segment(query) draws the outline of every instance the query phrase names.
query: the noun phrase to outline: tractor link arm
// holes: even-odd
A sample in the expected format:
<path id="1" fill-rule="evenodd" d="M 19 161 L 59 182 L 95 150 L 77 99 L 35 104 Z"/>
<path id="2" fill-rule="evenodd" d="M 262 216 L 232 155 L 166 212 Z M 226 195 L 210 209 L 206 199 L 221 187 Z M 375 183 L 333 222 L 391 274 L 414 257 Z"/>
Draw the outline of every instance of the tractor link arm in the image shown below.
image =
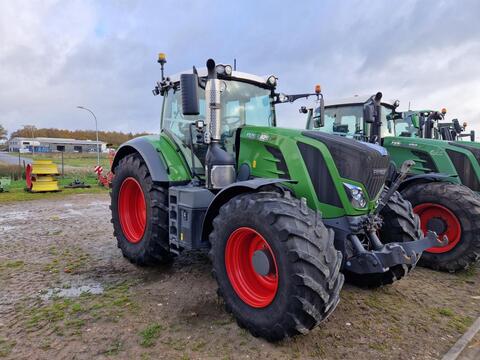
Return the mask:
<path id="1" fill-rule="evenodd" d="M 431 247 L 441 247 L 446 245 L 448 241 L 445 236 L 441 241 L 434 232 L 429 231 L 426 236 L 419 240 L 408 242 L 382 244 L 375 233 L 368 234 L 372 245 L 375 249 L 369 251 L 364 248 L 357 235 L 350 235 L 349 239 L 356 253 L 346 260 L 345 267 L 350 271 L 358 274 L 377 273 L 386 271 L 386 269 L 401 264 L 405 264 L 415 266 L 421 255 L 424 250 Z"/>
<path id="2" fill-rule="evenodd" d="M 398 189 L 407 176 L 410 169 L 416 163 L 412 160 L 406 160 L 402 165 L 399 174 L 388 190 L 380 199 L 377 207 L 374 213 L 378 215 L 388 202 L 390 198 Z"/>

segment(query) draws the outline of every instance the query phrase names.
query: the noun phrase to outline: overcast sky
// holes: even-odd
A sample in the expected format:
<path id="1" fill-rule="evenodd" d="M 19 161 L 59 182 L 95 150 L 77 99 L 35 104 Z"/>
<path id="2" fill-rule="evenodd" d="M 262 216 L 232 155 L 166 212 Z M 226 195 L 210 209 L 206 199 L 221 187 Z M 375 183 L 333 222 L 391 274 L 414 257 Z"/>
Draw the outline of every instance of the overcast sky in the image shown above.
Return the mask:
<path id="1" fill-rule="evenodd" d="M 260 75 L 275 74 L 279 79 L 279 90 L 288 93 L 311 91 L 316 83 L 321 83 L 325 97 L 334 98 L 383 91 L 385 98 L 399 98 L 402 108 L 407 108 L 410 100 L 412 108 L 447 108 L 450 116 L 466 121 L 480 133 L 480 1 L 258 1 L 71 1 L 21 1 L 0 0 L 0 121 L 10 132 L 25 124 L 72 129 L 92 129 L 95 125 L 87 112 L 76 109 L 77 104 L 86 106 L 96 112 L 101 130 L 142 131 L 159 131 L 160 97 L 152 97 L 151 90 L 160 73 L 156 59 L 158 51 L 167 53 L 167 73 L 175 73 L 193 66 L 203 66 L 207 58 L 212 57 L 218 62 L 231 63 L 237 58 L 239 70 Z M 296 112 L 282 113 L 281 126 L 304 127 L 303 118 Z"/>

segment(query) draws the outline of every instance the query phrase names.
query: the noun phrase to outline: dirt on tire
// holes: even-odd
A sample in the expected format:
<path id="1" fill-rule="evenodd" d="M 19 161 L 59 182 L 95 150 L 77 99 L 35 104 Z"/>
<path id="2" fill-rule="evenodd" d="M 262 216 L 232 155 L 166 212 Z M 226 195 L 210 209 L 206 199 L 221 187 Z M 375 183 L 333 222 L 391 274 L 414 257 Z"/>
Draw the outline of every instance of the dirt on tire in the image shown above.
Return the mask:
<path id="1" fill-rule="evenodd" d="M 107 194 L 83 194 L 60 198 L 21 202 L 0 205 L 0 358 L 15 359 L 133 359 L 183 358 L 198 359 L 224 358 L 229 359 L 289 359 L 293 358 L 350 359 L 368 358 L 383 359 L 437 359 L 447 352 L 457 339 L 480 314 L 480 268 L 476 267 L 456 274 L 443 273 L 417 268 L 407 277 L 392 285 L 373 290 L 365 290 L 346 285 L 341 293 L 340 304 L 328 320 L 305 336 L 299 336 L 274 344 L 253 336 L 238 327 L 232 316 L 226 313 L 216 293 L 216 284 L 211 275 L 211 265 L 206 253 L 195 252 L 182 255 L 169 267 L 138 268 L 124 259 L 112 234 L 109 209 L 110 200 Z"/>

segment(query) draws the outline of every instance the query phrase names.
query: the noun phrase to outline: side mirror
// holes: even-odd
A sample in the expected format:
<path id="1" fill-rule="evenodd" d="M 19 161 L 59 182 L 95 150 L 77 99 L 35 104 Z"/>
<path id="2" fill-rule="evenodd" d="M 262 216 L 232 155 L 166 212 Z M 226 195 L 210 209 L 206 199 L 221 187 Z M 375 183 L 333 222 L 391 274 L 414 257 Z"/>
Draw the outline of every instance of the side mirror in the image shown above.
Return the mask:
<path id="1" fill-rule="evenodd" d="M 473 129 L 470 133 L 470 138 L 472 142 L 475 142 L 475 132 Z"/>
<path id="2" fill-rule="evenodd" d="M 420 128 L 420 122 L 418 114 L 414 114 L 412 115 L 411 116 L 412 125 L 417 129 Z"/>
<path id="3" fill-rule="evenodd" d="M 458 119 L 453 119 L 452 121 L 454 130 L 458 133 L 456 134 L 460 134 L 463 130 L 459 123 Z"/>
<path id="4" fill-rule="evenodd" d="M 198 74 L 181 74 L 180 78 L 180 82 L 182 102 L 182 111 L 183 115 L 199 115 L 199 108 L 198 85 Z"/>
<path id="5" fill-rule="evenodd" d="M 371 102 L 368 103 L 364 104 L 363 111 L 363 118 L 366 123 L 374 123 L 375 105 Z"/>
<path id="6" fill-rule="evenodd" d="M 425 116 L 423 115 L 421 115 L 419 119 L 419 129 L 423 130 L 423 128 L 425 124 Z"/>
<path id="7" fill-rule="evenodd" d="M 321 96 L 318 100 L 318 107 L 317 105 L 314 111 L 313 118 L 314 127 L 316 128 L 320 128 L 324 126 L 325 124 L 325 109 L 323 96 Z"/>
<path id="8" fill-rule="evenodd" d="M 321 121 L 321 120 L 317 118 L 318 119 L 314 119 L 313 124 L 314 128 L 320 128 L 324 126 L 324 125 Z"/>

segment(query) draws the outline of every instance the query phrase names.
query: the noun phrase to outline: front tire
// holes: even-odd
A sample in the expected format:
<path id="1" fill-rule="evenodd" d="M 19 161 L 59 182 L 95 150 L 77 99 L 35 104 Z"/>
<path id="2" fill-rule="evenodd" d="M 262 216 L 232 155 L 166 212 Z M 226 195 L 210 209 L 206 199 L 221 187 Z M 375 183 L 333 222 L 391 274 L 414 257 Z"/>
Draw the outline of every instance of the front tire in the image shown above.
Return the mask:
<path id="1" fill-rule="evenodd" d="M 147 166 L 139 154 L 131 154 L 120 160 L 115 170 L 115 175 L 112 182 L 111 201 L 112 222 L 114 229 L 114 235 L 117 239 L 117 243 L 125 258 L 137 265 L 151 265 L 169 263 L 173 260 L 169 251 L 168 228 L 168 189 L 154 183 Z"/>
<path id="2" fill-rule="evenodd" d="M 218 215 L 213 222 L 213 230 L 209 237 L 212 245 L 210 254 L 213 262 L 213 274 L 219 285 L 218 293 L 224 299 L 226 309 L 233 314 L 240 326 L 246 328 L 255 336 L 261 336 L 270 341 L 277 341 L 300 333 L 305 334 L 327 318 L 339 302 L 339 294 L 343 284 L 343 276 L 340 272 L 342 254 L 333 247 L 333 231 L 325 228 L 320 216 L 297 199 L 293 198 L 288 192 L 263 191 L 238 195 L 222 206 Z M 265 260 L 263 270 L 256 267 L 254 258 L 258 255 Z"/>
<path id="3" fill-rule="evenodd" d="M 422 231 L 433 230 L 442 238 L 445 234 L 450 241 L 446 246 L 439 248 L 433 248 L 425 250 L 420 260 L 419 265 L 438 270 L 452 272 L 468 268 L 480 258 L 480 239 L 478 235 L 480 231 L 480 198 L 468 188 L 462 185 L 439 182 L 414 184 L 401 192 L 412 204 L 414 210 L 420 217 Z"/>

